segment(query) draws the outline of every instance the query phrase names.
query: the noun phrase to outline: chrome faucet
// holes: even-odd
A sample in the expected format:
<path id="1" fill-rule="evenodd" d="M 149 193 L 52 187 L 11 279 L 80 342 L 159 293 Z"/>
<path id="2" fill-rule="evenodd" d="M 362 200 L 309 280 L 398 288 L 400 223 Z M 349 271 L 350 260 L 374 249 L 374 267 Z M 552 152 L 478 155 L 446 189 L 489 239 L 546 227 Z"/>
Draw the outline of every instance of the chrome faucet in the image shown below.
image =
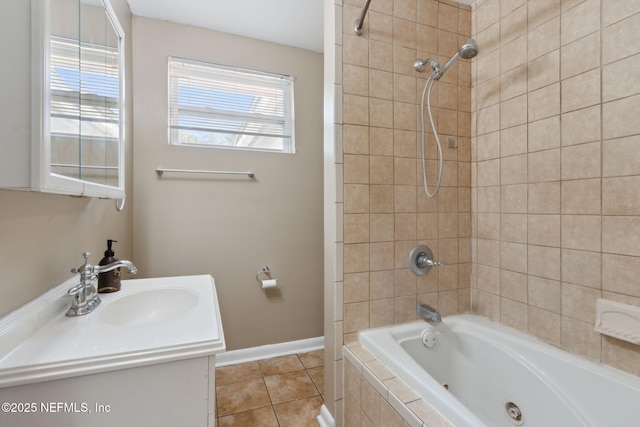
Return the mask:
<path id="1" fill-rule="evenodd" d="M 92 266 L 88 262 L 89 252 L 83 253 L 84 260 L 84 264 L 77 268 L 71 270 L 72 273 L 80 273 L 80 283 L 68 290 L 68 294 L 73 296 L 72 304 L 65 316 L 71 317 L 84 315 L 91 312 L 99 305 L 101 301 L 98 295 L 94 282 L 97 278 L 99 273 L 110 271 L 120 267 L 126 267 L 129 274 L 137 274 L 137 268 L 129 261 L 124 260 L 111 263 L 103 266 L 99 265 Z"/>
<path id="2" fill-rule="evenodd" d="M 438 310 L 426 304 L 421 304 L 417 306 L 416 311 L 418 315 L 424 319 L 437 323 L 441 323 L 441 316 Z"/>

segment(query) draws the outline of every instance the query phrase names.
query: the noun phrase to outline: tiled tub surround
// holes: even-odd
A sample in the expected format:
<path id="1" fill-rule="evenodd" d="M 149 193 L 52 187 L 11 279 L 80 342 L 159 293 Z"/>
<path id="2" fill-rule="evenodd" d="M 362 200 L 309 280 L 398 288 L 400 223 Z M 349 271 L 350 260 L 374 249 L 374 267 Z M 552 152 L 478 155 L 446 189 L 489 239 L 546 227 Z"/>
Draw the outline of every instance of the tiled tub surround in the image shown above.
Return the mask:
<path id="1" fill-rule="evenodd" d="M 547 0 L 480 0 L 472 11 L 473 32 L 482 50 L 473 62 L 472 117 L 472 181 L 472 311 L 533 335 L 556 346 L 640 376 L 640 348 L 593 332 L 597 297 L 640 306 L 640 119 L 640 45 L 632 42 L 640 37 L 640 2 L 633 0 Z"/>
<path id="2" fill-rule="evenodd" d="M 336 77 L 333 81 L 337 95 L 334 162 L 335 178 L 333 244 L 335 266 L 329 302 L 335 304 L 332 312 L 335 369 L 330 369 L 337 422 L 342 418 L 342 401 L 341 342 L 350 343 L 360 329 L 414 320 L 415 303 L 428 302 L 447 314 L 471 311 L 533 335 L 559 347 L 634 374 L 640 375 L 640 351 L 634 346 L 593 332 L 596 299 L 600 297 L 640 306 L 640 199 L 637 189 L 640 182 L 640 125 L 636 115 L 640 108 L 640 46 L 632 41 L 640 37 L 640 3 L 634 0 L 481 0 L 470 9 L 453 2 L 428 0 L 373 0 L 361 38 L 354 35 L 352 27 L 363 5 L 358 0 L 336 1 Z M 445 77 L 458 79 L 438 83 L 438 120 L 448 122 L 455 110 L 458 147 L 455 161 L 449 157 L 453 152 L 445 148 L 445 183 L 436 206 L 421 195 L 417 146 L 419 93 L 425 77 L 403 68 L 417 58 L 436 56 L 441 62 L 451 54 L 444 44 L 456 31 L 459 44 L 470 34 L 477 40 L 481 52 L 472 62 L 460 61 Z M 415 242 L 429 243 L 439 260 L 452 261 L 456 244 L 458 284 L 452 285 L 453 269 L 439 269 L 418 280 L 407 274 L 405 256 Z M 447 98 L 448 85 L 455 85 L 457 97 Z M 470 143 L 465 145 L 465 127 L 469 126 Z M 457 21 L 446 13 L 457 8 Z M 456 164 L 455 183 L 449 180 Z"/>
<path id="3" fill-rule="evenodd" d="M 422 92 L 428 73 L 418 74 L 413 67 L 416 58 L 436 58 L 443 64 L 470 35 L 471 8 L 451 1 L 420 0 L 373 1 L 366 19 L 364 35 L 355 36 L 352 25 L 362 8 L 361 0 L 345 0 L 343 7 L 343 83 L 342 88 L 343 110 L 342 141 L 343 154 L 344 216 L 337 221 L 343 221 L 344 265 L 343 293 L 345 342 L 352 339 L 351 335 L 361 329 L 398 323 L 415 319 L 415 305 L 422 302 L 437 306 L 444 315 L 469 310 L 470 242 L 470 136 L 470 61 L 459 60 L 440 80 L 433 90 L 432 103 L 443 146 L 444 169 L 440 194 L 430 199 L 424 194 L 421 171 L 419 106 Z M 448 264 L 417 279 L 408 269 L 408 254 L 417 243 L 428 244 L 436 258 Z M 435 141 L 427 120 L 427 164 L 430 186 L 435 182 L 437 163 Z M 450 138 L 456 148 L 446 148 Z"/>
<path id="4" fill-rule="evenodd" d="M 443 417 L 425 400 L 366 349 L 358 343 L 352 343 L 343 347 L 343 356 L 345 383 L 345 412 L 344 427 L 351 427 L 369 426 L 380 427 L 451 427 L 450 423 Z"/>

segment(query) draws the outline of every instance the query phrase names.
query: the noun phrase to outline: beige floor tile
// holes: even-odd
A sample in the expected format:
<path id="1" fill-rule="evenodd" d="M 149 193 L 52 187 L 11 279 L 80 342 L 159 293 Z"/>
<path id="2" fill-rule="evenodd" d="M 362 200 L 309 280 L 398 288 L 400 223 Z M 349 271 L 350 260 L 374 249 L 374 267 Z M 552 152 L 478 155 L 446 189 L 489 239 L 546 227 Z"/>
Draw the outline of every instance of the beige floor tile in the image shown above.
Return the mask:
<path id="1" fill-rule="evenodd" d="M 313 397 L 294 401 L 276 405 L 274 406 L 280 427 L 304 427 L 319 426 L 316 418 L 319 413 L 323 401 L 320 396 Z"/>
<path id="2" fill-rule="evenodd" d="M 218 427 L 279 427 L 274 410 L 272 406 L 268 406 L 262 408 L 230 415 L 218 419 Z"/>
<path id="3" fill-rule="evenodd" d="M 318 395 L 319 394 L 313 382 L 305 370 L 304 370 L 277 375 L 269 376 L 264 378 L 271 400 L 275 404 Z"/>
<path id="4" fill-rule="evenodd" d="M 308 369 L 307 372 L 320 393 L 320 394 L 324 396 L 324 367 L 320 366 L 315 368 Z"/>
<path id="5" fill-rule="evenodd" d="M 216 379 L 216 385 L 222 385 L 242 381 L 261 378 L 262 374 L 258 362 L 254 361 L 235 365 L 230 365 L 222 367 L 217 367 L 215 371 Z"/>
<path id="6" fill-rule="evenodd" d="M 324 365 L 324 350 L 319 350 L 306 353 L 298 354 L 298 356 L 306 369 L 318 367 Z"/>
<path id="7" fill-rule="evenodd" d="M 301 370 L 304 368 L 297 355 L 288 355 L 260 361 L 258 362 L 264 376 L 274 375 Z"/>
<path id="8" fill-rule="evenodd" d="M 263 407 L 272 405 L 263 379 L 253 379 L 255 380 L 242 381 L 216 387 L 217 415 L 220 417 Z"/>

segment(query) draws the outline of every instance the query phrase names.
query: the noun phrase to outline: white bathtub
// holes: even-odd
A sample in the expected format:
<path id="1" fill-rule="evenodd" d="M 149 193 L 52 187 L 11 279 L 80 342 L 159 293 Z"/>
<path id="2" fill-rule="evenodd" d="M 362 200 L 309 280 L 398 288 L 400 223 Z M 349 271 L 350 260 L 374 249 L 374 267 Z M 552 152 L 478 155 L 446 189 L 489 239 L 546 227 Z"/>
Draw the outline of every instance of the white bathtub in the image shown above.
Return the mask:
<path id="1" fill-rule="evenodd" d="M 465 314 L 447 317 L 439 324 L 432 324 L 421 321 L 385 328 L 364 331 L 359 334 L 359 342 L 408 384 L 456 427 L 509 427 L 515 425 L 538 427 L 621 427 L 640 426 L 640 378 L 598 364 L 545 344 L 538 340 L 478 316 Z M 429 349 L 421 339 L 426 330 L 435 336 L 435 344 Z M 522 416 L 519 422 L 509 416 L 507 412 L 517 416 L 518 410 Z"/>

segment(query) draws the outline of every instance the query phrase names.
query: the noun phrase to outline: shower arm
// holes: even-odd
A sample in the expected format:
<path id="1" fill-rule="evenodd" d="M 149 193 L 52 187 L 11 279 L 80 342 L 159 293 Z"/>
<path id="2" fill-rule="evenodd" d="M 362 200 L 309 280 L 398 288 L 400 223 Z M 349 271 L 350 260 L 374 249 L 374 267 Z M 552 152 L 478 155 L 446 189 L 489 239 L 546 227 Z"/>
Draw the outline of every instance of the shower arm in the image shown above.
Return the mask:
<path id="1" fill-rule="evenodd" d="M 354 26 L 354 30 L 357 35 L 362 35 L 364 30 L 363 29 L 364 20 L 368 10 L 371 0 L 366 0 L 365 4 L 364 5 L 359 18 L 355 21 Z"/>

